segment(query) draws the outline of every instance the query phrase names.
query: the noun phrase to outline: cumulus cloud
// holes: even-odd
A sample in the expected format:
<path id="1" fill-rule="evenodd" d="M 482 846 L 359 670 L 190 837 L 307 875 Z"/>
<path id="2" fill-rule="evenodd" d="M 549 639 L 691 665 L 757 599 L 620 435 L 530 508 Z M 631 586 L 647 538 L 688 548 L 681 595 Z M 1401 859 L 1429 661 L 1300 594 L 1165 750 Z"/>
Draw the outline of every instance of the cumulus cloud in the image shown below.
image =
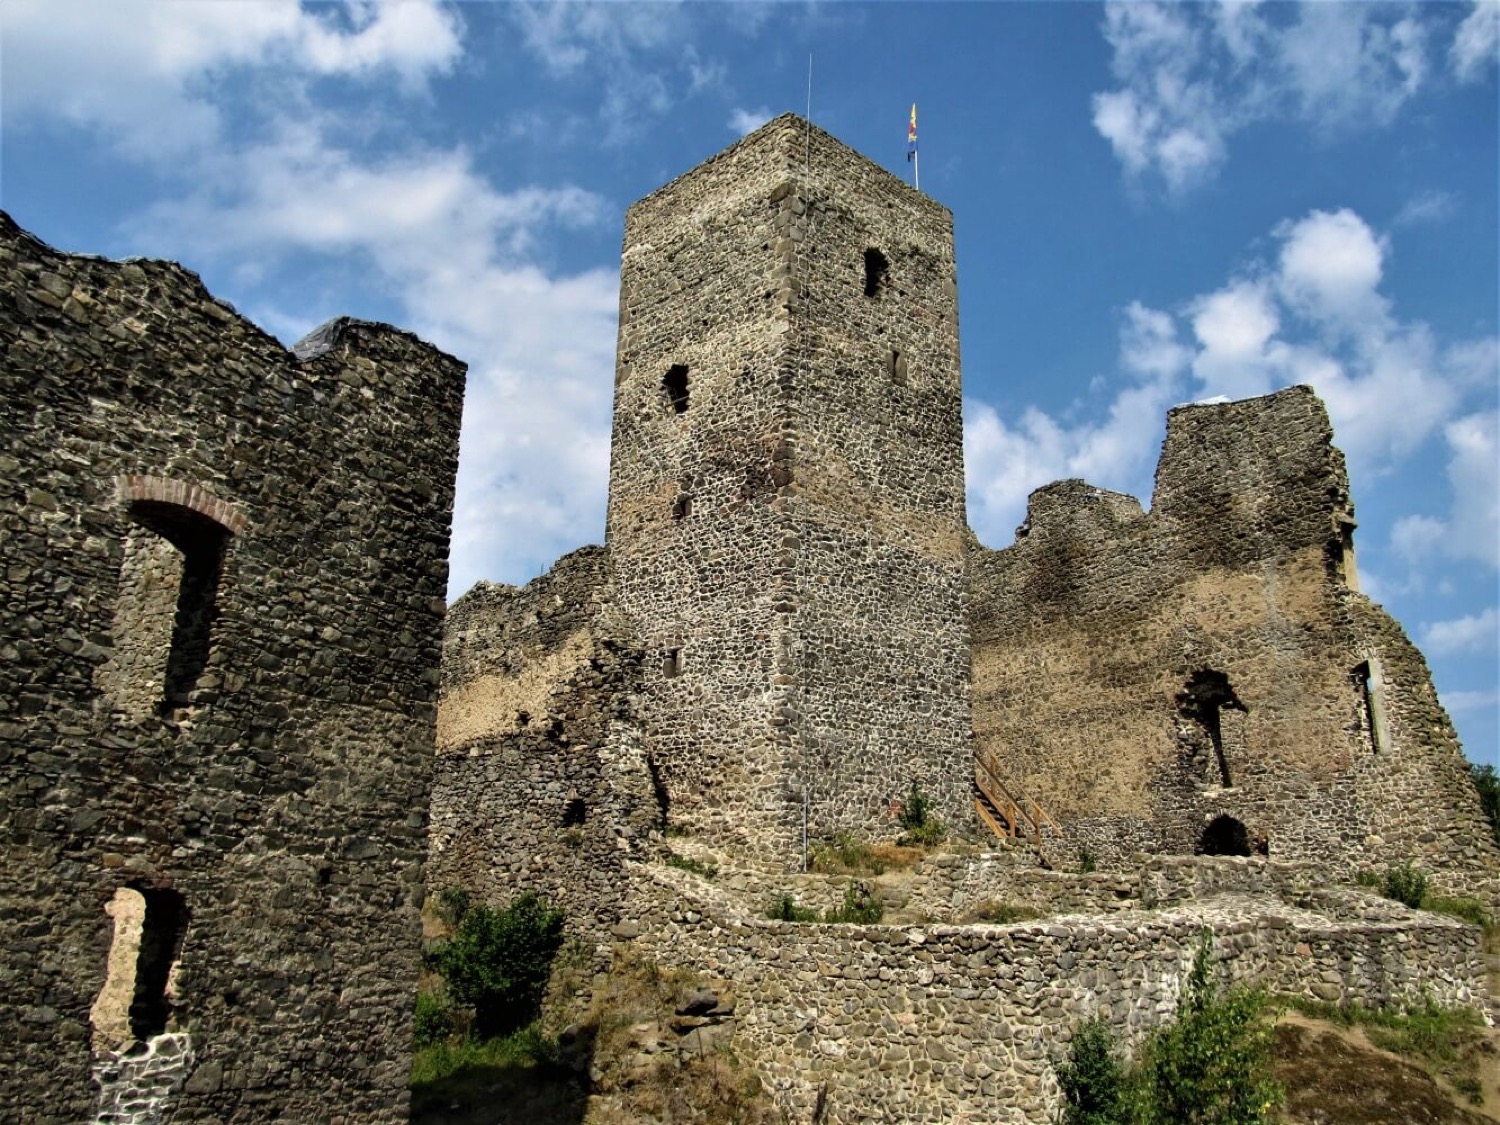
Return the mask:
<path id="1" fill-rule="evenodd" d="M 1500 612 L 1493 605 L 1475 614 L 1429 624 L 1422 629 L 1422 642 L 1424 649 L 1434 654 L 1447 655 L 1493 650 L 1500 635 Z"/>
<path id="2" fill-rule="evenodd" d="M 1462 81 L 1471 82 L 1480 80 L 1491 65 L 1500 60 L 1500 0 L 1472 0 L 1470 11 L 1456 32 L 1450 51 L 1450 59 L 1455 75 Z"/>
<path id="3" fill-rule="evenodd" d="M 1494 338 L 1440 343 L 1426 323 L 1403 320 L 1380 287 L 1392 244 L 1352 210 L 1316 211 L 1274 226 L 1272 253 L 1250 263 L 1214 291 L 1185 299 L 1171 312 L 1133 304 L 1122 318 L 1118 370 L 1096 383 L 1092 398 L 1054 416 L 1031 407 L 1012 420 L 982 402 L 965 404 L 971 520 L 980 536 L 1002 542 L 1023 517 L 1028 492 L 1053 479 L 1078 475 L 1104 487 L 1145 495 L 1166 407 L 1176 402 L 1244 398 L 1299 383 L 1311 384 L 1323 399 L 1357 481 L 1375 480 L 1437 437 L 1447 450 L 1448 511 L 1411 514 L 1394 525 L 1391 547 L 1412 564 L 1442 556 L 1497 566 L 1500 543 L 1496 506 L 1500 490 L 1496 414 L 1465 405 L 1495 386 L 1500 345 Z M 1173 24 L 1163 24 L 1156 34 L 1174 36 Z"/>
<path id="4" fill-rule="evenodd" d="M 1236 1 L 1212 5 L 1169 4 L 1134 0 L 1112 0 L 1106 7 L 1103 33 L 1112 50 L 1112 68 L 1119 86 L 1095 94 L 1092 121 L 1131 177 L 1158 176 L 1171 193 L 1182 193 L 1214 175 L 1228 158 L 1228 139 L 1250 124 L 1273 118 L 1298 120 L 1321 132 L 1388 125 L 1430 79 L 1429 45 L 1444 17 L 1395 6 L 1306 2 L 1295 6 Z M 1467 73 L 1484 54 L 1493 27 L 1477 9 L 1465 23 L 1453 48 L 1455 64 Z"/>
<path id="5" fill-rule="evenodd" d="M 150 3 L 121 3 L 116 0 L 72 0 L 64 6 L 42 0 L 8 0 L 0 14 L 4 35 L 4 122 L 12 128 L 46 116 L 97 129 L 115 145 L 132 155 L 168 157 L 215 139 L 221 127 L 220 112 L 207 90 L 227 74 L 258 67 L 278 67 L 286 76 L 396 76 L 408 90 L 418 89 L 430 76 L 451 70 L 461 51 L 462 25 L 456 13 L 432 0 L 389 0 L 331 9 L 312 9 L 285 3 L 202 3 L 197 0 L 154 0 Z"/>
<path id="6" fill-rule="evenodd" d="M 771 119 L 773 115 L 770 110 L 764 107 L 760 107 L 754 110 L 747 110 L 740 108 L 735 108 L 731 113 L 728 123 L 728 129 L 742 136 L 754 131 Z"/>

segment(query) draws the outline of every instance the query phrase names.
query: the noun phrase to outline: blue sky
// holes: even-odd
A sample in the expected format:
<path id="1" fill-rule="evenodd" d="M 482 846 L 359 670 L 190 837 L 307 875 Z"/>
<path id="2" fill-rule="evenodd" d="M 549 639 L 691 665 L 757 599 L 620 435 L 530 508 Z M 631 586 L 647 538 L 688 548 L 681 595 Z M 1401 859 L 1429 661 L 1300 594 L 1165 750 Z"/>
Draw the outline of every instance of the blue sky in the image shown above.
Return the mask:
<path id="1" fill-rule="evenodd" d="M 471 363 L 454 534 L 453 594 L 481 578 L 524 583 L 569 549 L 602 538 L 621 223 L 624 207 L 780 111 L 804 111 L 809 53 L 816 123 L 903 176 L 907 107 L 919 102 L 922 187 L 956 213 L 971 523 L 989 546 L 1007 545 L 1032 487 L 1069 475 L 1148 498 L 1166 410 L 1173 404 L 1311 382 L 1327 402 L 1351 468 L 1362 584 L 1422 643 L 1472 759 L 1497 762 L 1500 314 L 1497 3 L 1099 5 L 1076 3 L 904 4 L 306 4 L 219 0 L 7 0 L 0 16 L 0 206 L 45 240 L 70 251 L 176 258 L 201 273 L 209 287 L 287 343 L 335 314 L 387 320 L 418 332 Z"/>

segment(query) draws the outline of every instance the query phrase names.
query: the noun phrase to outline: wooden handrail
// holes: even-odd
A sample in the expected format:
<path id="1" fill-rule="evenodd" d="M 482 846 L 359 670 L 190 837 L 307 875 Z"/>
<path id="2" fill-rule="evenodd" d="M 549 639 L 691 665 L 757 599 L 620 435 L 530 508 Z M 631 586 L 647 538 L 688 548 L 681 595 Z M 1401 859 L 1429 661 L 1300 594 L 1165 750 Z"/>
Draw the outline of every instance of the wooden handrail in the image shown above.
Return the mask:
<path id="1" fill-rule="evenodd" d="M 1063 835 L 1062 826 L 1034 799 L 1024 795 L 1019 801 L 1001 777 L 996 764 L 988 751 L 981 751 L 976 757 L 975 785 L 980 791 L 1011 824 L 1008 832 L 1000 831 L 986 812 L 983 817 L 998 834 L 1019 837 L 1026 833 L 1021 822 L 1025 822 L 1033 839 L 1040 846 L 1044 832 L 1044 825 L 1049 827 L 1059 836 Z"/>

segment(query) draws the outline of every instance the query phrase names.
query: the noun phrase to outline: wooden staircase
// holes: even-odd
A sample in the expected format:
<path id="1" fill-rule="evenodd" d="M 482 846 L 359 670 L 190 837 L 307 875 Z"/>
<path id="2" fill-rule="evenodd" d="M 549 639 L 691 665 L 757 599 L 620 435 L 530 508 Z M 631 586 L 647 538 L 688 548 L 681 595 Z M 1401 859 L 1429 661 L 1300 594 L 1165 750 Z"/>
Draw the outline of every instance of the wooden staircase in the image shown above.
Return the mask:
<path id="1" fill-rule="evenodd" d="M 1040 849 L 1047 838 L 1060 838 L 1063 834 L 1061 827 L 1037 801 L 1021 793 L 1018 787 L 1004 781 L 994 756 L 989 751 L 980 751 L 976 758 L 975 783 L 975 807 L 980 820 L 1002 839 L 1029 839 Z"/>

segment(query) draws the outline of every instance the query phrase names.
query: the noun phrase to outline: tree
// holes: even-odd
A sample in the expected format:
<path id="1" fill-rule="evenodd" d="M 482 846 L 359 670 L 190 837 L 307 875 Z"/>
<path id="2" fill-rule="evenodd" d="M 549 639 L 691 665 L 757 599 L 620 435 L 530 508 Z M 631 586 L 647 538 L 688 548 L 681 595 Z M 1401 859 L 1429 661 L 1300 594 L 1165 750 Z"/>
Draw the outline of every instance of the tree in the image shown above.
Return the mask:
<path id="1" fill-rule="evenodd" d="M 453 999 L 474 1009 L 476 1032 L 485 1038 L 512 1033 L 536 1019 L 556 954 L 563 940 L 564 914 L 531 892 L 525 892 L 500 911 L 483 905 L 465 906 L 453 937 L 427 954 L 427 965 L 442 976 Z"/>

